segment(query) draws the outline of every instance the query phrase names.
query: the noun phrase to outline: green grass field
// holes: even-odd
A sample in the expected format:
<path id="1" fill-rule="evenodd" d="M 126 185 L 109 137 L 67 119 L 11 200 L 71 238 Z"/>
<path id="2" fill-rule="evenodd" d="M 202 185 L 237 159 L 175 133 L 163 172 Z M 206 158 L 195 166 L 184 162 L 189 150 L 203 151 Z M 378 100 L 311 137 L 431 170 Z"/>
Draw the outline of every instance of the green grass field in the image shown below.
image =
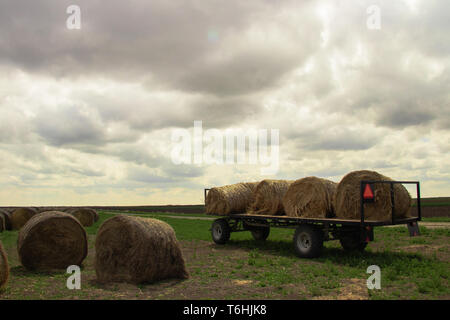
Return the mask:
<path id="1" fill-rule="evenodd" d="M 29 272 L 20 265 L 16 251 L 17 231 L 0 232 L 0 239 L 7 251 L 11 268 L 11 277 L 7 286 L 0 294 L 0 299 L 446 299 L 450 298 L 449 278 L 450 274 L 449 229 L 428 229 L 421 226 L 421 237 L 410 238 L 405 226 L 391 228 L 383 227 L 375 229 L 375 241 L 371 242 L 364 253 L 348 253 L 342 250 L 337 241 L 326 242 L 322 257 L 315 259 L 299 259 L 294 253 L 292 243 L 293 229 L 272 229 L 268 240 L 264 242 L 254 241 L 249 232 L 233 233 L 229 242 L 221 247 L 213 243 L 210 234 L 211 221 L 169 218 L 167 213 L 154 213 L 144 215 L 164 220 L 173 227 L 182 246 L 190 278 L 184 281 L 170 280 L 145 285 L 113 284 L 104 285 L 97 283 L 93 266 L 95 234 L 101 223 L 113 215 L 101 212 L 99 221 L 87 230 L 89 237 L 89 254 L 82 267 L 82 290 L 70 290 L 66 288 L 66 280 L 69 275 L 64 271 L 51 273 Z M 367 290 L 366 280 L 369 276 L 366 271 L 369 265 L 378 265 L 381 269 L 381 290 Z"/>
<path id="2" fill-rule="evenodd" d="M 450 206 L 450 197 L 434 197 L 436 198 L 431 197 L 429 198 L 421 198 L 421 205 L 424 206 Z M 413 199 L 413 206 L 417 205 L 417 199 Z"/>

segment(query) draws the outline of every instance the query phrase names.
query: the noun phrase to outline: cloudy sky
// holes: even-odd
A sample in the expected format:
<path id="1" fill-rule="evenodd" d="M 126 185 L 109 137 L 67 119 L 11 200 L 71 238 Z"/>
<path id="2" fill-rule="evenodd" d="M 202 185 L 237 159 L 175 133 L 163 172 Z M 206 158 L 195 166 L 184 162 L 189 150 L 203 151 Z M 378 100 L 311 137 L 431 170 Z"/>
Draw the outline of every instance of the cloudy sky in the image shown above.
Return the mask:
<path id="1" fill-rule="evenodd" d="M 364 169 L 376 170 L 395 179 L 421 180 L 422 196 L 450 196 L 450 2 L 439 0 L 300 1 L 296 0 L 197 0 L 107 1 L 89 0 L 53 1 L 1 0 L 0 6 L 0 205 L 95 205 L 202 204 L 204 187 L 268 178 L 293 179 L 314 175 L 338 181 L 349 171 Z M 202 120 L 204 128 L 279 129 L 279 169 L 275 175 L 261 177 L 260 164 L 195 165 L 175 164 L 171 157 L 173 131 L 182 128 L 191 130 L 195 120 Z M 81 29 L 67 29 L 67 6 L 77 4 L 81 10 Z M 374 17 L 373 5 L 380 9 L 380 29 L 371 28 Z"/>

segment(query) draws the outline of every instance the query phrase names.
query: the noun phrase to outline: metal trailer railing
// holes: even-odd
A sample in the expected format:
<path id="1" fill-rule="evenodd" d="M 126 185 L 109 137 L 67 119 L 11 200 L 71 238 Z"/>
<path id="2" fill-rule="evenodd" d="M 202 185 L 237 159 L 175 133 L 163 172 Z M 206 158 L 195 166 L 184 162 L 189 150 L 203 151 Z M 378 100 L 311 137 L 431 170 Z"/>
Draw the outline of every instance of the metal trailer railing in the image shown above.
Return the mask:
<path id="1" fill-rule="evenodd" d="M 211 230 L 213 241 L 220 245 L 227 242 L 232 232 L 250 231 L 256 240 L 264 240 L 268 237 L 271 227 L 286 228 L 292 228 L 296 229 L 294 236 L 294 246 L 298 255 L 302 257 L 314 257 L 320 255 L 324 240 L 339 240 L 345 250 L 364 250 L 368 242 L 374 240 L 373 228 L 379 226 L 397 225 L 406 224 L 409 230 L 410 236 L 420 236 L 418 221 L 421 221 L 420 183 L 416 181 L 378 181 L 366 180 L 360 182 L 360 219 L 322 218 L 313 218 L 250 214 L 244 213 L 233 213 L 215 220 L 212 225 Z M 389 220 L 373 220 L 365 218 L 365 206 L 377 200 L 373 198 L 365 199 L 363 194 L 367 184 L 373 189 L 374 184 L 390 184 L 391 216 Z M 416 184 L 417 202 L 418 215 L 416 217 L 396 218 L 395 209 L 395 184 Z M 209 189 L 204 189 L 205 204 Z"/>

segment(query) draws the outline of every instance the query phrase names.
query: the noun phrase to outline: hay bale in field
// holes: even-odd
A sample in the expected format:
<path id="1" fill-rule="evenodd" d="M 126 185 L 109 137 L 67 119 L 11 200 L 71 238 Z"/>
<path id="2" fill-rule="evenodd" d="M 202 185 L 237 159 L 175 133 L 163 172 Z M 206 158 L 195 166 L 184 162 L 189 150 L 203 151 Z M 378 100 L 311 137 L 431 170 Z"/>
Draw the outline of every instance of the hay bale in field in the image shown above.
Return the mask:
<path id="1" fill-rule="evenodd" d="M 43 270 L 64 269 L 71 265 L 76 265 L 80 266 L 86 256 L 88 251 L 87 234 L 79 221 L 72 216 L 66 213 L 55 211 L 49 211 L 36 215 L 30 219 L 20 231 L 18 237 L 17 248 L 20 261 L 25 268 L 32 270 L 36 269 Z"/>
<path id="2" fill-rule="evenodd" d="M 252 202 L 253 200 L 253 194 L 259 182 L 250 182 L 248 183 L 240 183 L 218 187 L 211 188 L 208 193 L 205 200 L 205 208 L 206 214 L 215 215 L 228 215 L 234 213 L 244 213 Z"/>
<path id="3" fill-rule="evenodd" d="M 2 209 L 0 209 L 0 218 L 3 219 L 4 225 L 4 230 L 12 230 L 11 221 L 10 219 L 11 215 L 12 214 L 7 211 Z"/>
<path id="4" fill-rule="evenodd" d="M 31 218 L 37 214 L 36 210 L 32 208 L 19 208 L 14 211 L 10 217 L 11 225 L 12 230 L 20 230 Z"/>
<path id="5" fill-rule="evenodd" d="M 4 288 L 8 280 L 9 276 L 9 266 L 7 256 L 2 244 L 0 240 L 0 289 Z"/>
<path id="6" fill-rule="evenodd" d="M 46 212 L 51 211 L 55 211 L 64 212 L 64 211 L 62 207 L 39 207 L 36 209 L 38 213 Z"/>
<path id="7" fill-rule="evenodd" d="M 94 223 L 95 218 L 95 214 L 92 209 L 86 208 L 71 208 L 71 209 L 67 211 L 67 213 L 73 215 L 83 226 L 88 227 L 93 225 Z"/>
<path id="8" fill-rule="evenodd" d="M 257 186 L 253 194 L 253 201 L 250 206 L 248 210 L 249 214 L 274 215 L 285 215 L 284 209 L 282 201 L 289 187 L 294 181 L 292 180 L 271 180 L 267 179 L 260 182 Z"/>
<path id="9" fill-rule="evenodd" d="M 99 219 L 99 215 L 97 211 L 95 209 L 89 208 L 89 209 L 92 213 L 94 217 L 94 223 L 98 221 Z"/>
<path id="10" fill-rule="evenodd" d="M 0 232 L 2 232 L 6 230 L 8 230 L 7 227 L 7 223 L 10 224 L 9 219 L 9 215 L 4 210 L 0 208 Z"/>
<path id="11" fill-rule="evenodd" d="M 6 230 L 5 220 L 5 216 L 0 212 L 0 232 L 2 232 Z"/>
<path id="12" fill-rule="evenodd" d="M 48 207 L 39 207 L 36 209 L 37 213 L 40 213 L 54 210 L 56 211 L 55 209 Z"/>
<path id="13" fill-rule="evenodd" d="M 188 275 L 182 253 L 174 231 L 167 223 L 156 219 L 119 215 L 105 221 L 99 229 L 95 244 L 95 267 L 97 278 L 100 282 L 121 282 L 136 283 L 152 282 L 164 279 L 172 278 L 187 279 Z"/>
<path id="14" fill-rule="evenodd" d="M 338 184 L 329 180 L 316 177 L 306 177 L 297 180 L 291 184 L 283 199 L 283 205 L 287 216 L 298 217 L 323 218 L 329 218 L 334 216 L 333 202 L 333 198 Z"/>
<path id="15" fill-rule="evenodd" d="M 360 219 L 360 212 L 361 208 L 360 197 L 360 181 L 364 180 L 375 181 L 392 181 L 392 179 L 374 171 L 364 170 L 348 173 L 338 184 L 334 199 L 334 207 L 337 218 L 341 218 Z M 378 220 L 383 221 L 391 219 L 391 202 L 390 185 L 383 183 L 373 184 L 373 190 L 375 201 L 372 203 L 366 203 L 364 209 L 365 219 L 372 220 Z M 395 218 L 409 217 L 411 205 L 411 196 L 405 187 L 400 184 L 394 184 L 394 192 Z"/>

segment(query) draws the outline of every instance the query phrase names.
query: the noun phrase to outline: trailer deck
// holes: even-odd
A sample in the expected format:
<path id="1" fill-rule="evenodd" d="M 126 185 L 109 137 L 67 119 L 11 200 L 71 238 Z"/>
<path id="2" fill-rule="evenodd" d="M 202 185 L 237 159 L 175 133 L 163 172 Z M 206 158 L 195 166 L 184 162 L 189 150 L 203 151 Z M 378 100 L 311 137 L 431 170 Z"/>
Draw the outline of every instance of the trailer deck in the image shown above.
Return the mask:
<path id="1" fill-rule="evenodd" d="M 226 216 L 232 219 L 237 219 L 273 222 L 287 223 L 297 225 L 300 223 L 308 223 L 312 224 L 317 223 L 335 225 L 346 225 L 361 226 L 362 222 L 358 219 L 350 219 L 328 218 L 317 218 L 295 217 L 277 215 L 259 215 L 244 213 L 246 214 L 233 214 Z M 393 224 L 391 220 L 386 220 L 382 221 L 378 220 L 364 220 L 363 224 L 367 226 L 378 226 L 397 225 L 401 225 L 415 222 L 420 220 L 419 217 L 411 217 L 407 218 L 396 219 Z"/>
<path id="2" fill-rule="evenodd" d="M 276 215 L 262 215 L 243 213 L 221 216 L 212 223 L 211 232 L 213 241 L 218 244 L 225 244 L 229 239 L 232 232 L 250 231 L 255 239 L 261 241 L 266 240 L 269 235 L 271 227 L 286 228 L 295 228 L 293 240 L 295 250 L 300 257 L 312 258 L 320 255 L 324 241 L 339 240 L 344 249 L 350 251 L 363 251 L 368 243 L 374 240 L 374 227 L 396 225 L 407 225 L 411 237 L 420 235 L 418 223 L 421 219 L 420 188 L 418 181 L 360 181 L 360 219 L 324 218 L 296 217 Z M 366 199 L 363 195 L 363 190 L 368 186 L 376 183 L 390 184 L 391 202 L 391 216 L 385 220 L 377 220 L 365 219 L 365 203 L 374 202 L 376 199 Z M 397 218 L 395 211 L 394 184 L 416 184 L 418 212 L 418 217 Z M 204 189 L 205 201 L 209 189 Z"/>

